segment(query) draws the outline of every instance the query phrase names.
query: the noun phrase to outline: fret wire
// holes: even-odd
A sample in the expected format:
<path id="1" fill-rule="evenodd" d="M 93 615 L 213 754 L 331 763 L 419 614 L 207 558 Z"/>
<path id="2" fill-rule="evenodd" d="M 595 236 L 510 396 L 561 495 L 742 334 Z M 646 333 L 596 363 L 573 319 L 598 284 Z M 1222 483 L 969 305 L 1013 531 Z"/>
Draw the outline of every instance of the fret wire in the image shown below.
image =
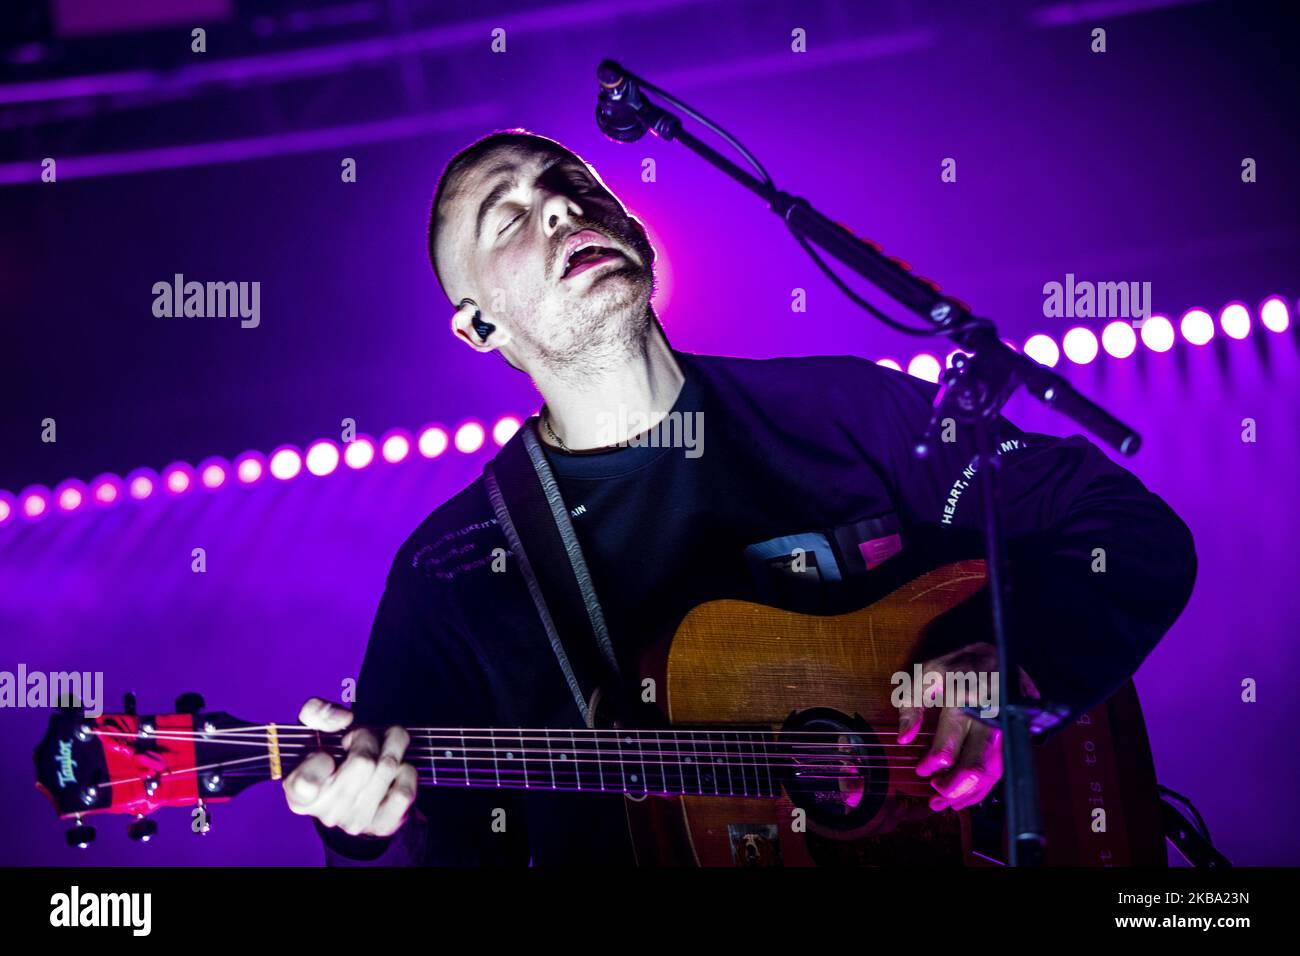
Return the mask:
<path id="1" fill-rule="evenodd" d="M 760 740 L 762 745 L 764 761 L 767 765 L 768 789 L 768 796 L 775 796 L 774 781 L 773 783 L 772 772 L 771 759 L 768 747 L 768 735 L 765 730 L 760 733 Z"/>
<path id="2" fill-rule="evenodd" d="M 664 749 L 664 737 L 657 734 L 654 740 L 657 749 L 654 755 L 657 759 L 652 762 L 652 767 L 659 772 L 659 786 L 651 788 L 654 792 L 664 792 L 668 790 L 667 770 Z M 647 776 L 647 786 L 650 787 L 650 781 Z"/>
<path id="3" fill-rule="evenodd" d="M 601 792 L 606 792 L 606 787 L 604 773 L 604 760 L 600 750 L 600 735 L 595 733 L 594 739 L 596 759 Z"/>
<path id="4" fill-rule="evenodd" d="M 640 734 L 635 734 L 633 738 L 629 738 L 629 740 L 635 739 L 640 759 L 641 772 L 639 781 L 648 794 L 648 782 L 645 765 L 644 756 L 644 749 L 641 740 Z"/>
<path id="5" fill-rule="evenodd" d="M 528 766 L 528 750 L 524 745 L 524 740 L 521 729 L 518 737 L 521 763 L 523 770 L 524 785 L 526 789 L 531 789 L 531 773 Z"/>
<path id="6" fill-rule="evenodd" d="M 551 789 L 556 789 L 555 769 L 553 756 L 550 744 L 550 733 L 548 729 L 545 732 L 545 738 L 547 753 L 547 761 L 550 769 L 551 785 Z"/>
<path id="7" fill-rule="evenodd" d="M 664 768 L 664 775 L 675 773 L 676 777 L 664 780 L 663 788 L 670 793 L 681 793 L 681 746 L 680 741 L 672 740 L 672 747 L 676 749 L 675 759 Z"/>
<path id="8" fill-rule="evenodd" d="M 499 761 L 498 751 L 495 742 L 495 736 L 494 731 L 489 730 L 489 740 L 491 748 L 492 758 L 497 787 L 501 788 L 501 783 Z"/>

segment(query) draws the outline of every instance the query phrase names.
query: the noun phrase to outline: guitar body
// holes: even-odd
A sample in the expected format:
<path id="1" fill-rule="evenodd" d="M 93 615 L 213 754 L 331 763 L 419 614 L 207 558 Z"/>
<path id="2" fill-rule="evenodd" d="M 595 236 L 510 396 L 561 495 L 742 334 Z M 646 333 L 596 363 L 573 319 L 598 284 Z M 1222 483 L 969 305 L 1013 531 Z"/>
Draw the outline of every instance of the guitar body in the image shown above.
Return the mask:
<path id="1" fill-rule="evenodd" d="M 911 768 L 925 748 L 897 746 L 892 676 L 925 658 L 920 646 L 939 618 L 974 596 L 985 584 L 983 561 L 950 564 L 907 582 L 862 610 L 835 616 L 805 615 L 741 601 L 715 601 L 697 607 L 684 619 L 670 643 L 648 654 L 641 671 L 663 689 L 658 706 L 667 724 L 757 731 L 806 730 L 810 739 L 838 742 L 818 754 L 854 774 L 811 780 L 795 802 L 786 786 L 776 799 L 715 796 L 650 796 L 626 801 L 630 828 L 641 865 L 763 866 L 852 865 L 996 865 L 1004 858 L 1002 824 L 996 798 L 968 811 L 934 813 L 926 806 L 934 789 Z M 1036 748 L 1049 865 L 1165 865 L 1153 766 L 1135 693 L 1128 684 L 1110 700 Z M 1095 808 L 1105 810 L 1105 831 L 1094 831 Z"/>

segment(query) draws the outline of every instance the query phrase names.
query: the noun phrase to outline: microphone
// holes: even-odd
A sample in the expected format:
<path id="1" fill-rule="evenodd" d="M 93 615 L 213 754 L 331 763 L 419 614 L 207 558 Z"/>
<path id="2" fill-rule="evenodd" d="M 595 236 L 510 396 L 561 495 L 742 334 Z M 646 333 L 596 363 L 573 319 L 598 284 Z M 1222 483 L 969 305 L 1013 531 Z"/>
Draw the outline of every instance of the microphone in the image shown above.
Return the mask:
<path id="1" fill-rule="evenodd" d="M 621 142 L 634 142 L 644 136 L 648 127 L 641 114 L 644 104 L 635 80 L 615 61 L 607 59 L 598 65 L 597 76 L 601 88 L 596 103 L 596 122 L 601 131 L 611 139 Z"/>

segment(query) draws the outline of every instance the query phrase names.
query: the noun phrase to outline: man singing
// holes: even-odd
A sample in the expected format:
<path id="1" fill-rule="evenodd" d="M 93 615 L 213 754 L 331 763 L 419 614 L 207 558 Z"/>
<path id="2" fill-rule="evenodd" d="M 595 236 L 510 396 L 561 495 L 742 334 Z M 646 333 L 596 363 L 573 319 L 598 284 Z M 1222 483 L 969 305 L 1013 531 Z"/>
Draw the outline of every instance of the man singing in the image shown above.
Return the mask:
<path id="1" fill-rule="evenodd" d="M 929 416 L 935 386 L 853 356 L 753 360 L 674 351 L 650 306 L 655 254 L 643 227 L 580 158 L 553 140 L 518 130 L 479 139 L 452 158 L 439 182 L 430 218 L 429 252 L 436 275 L 455 309 L 451 331 L 472 350 L 497 354 L 530 377 L 544 399 L 537 431 L 571 519 L 623 671 L 701 602 L 728 597 L 814 612 L 845 608 L 881 564 L 905 554 L 979 545 L 979 481 L 973 435 L 960 433 L 922 460 L 911 451 Z M 331 865 L 617 864 L 634 862 L 621 795 L 421 788 L 406 754 L 409 727 L 582 727 L 582 721 L 519 569 L 493 570 L 493 555 L 510 551 L 481 477 L 436 509 L 401 546 L 390 570 L 361 671 L 354 711 L 313 698 L 299 719 L 320 730 L 341 731 L 357 720 L 340 764 L 323 752 L 307 758 L 284 782 L 293 812 L 315 817 Z M 1164 502 L 1084 439 L 1027 434 L 999 420 L 999 483 L 1016 604 L 1014 640 L 1027 686 L 1078 715 L 1104 699 L 1134 673 L 1189 600 L 1197 565 L 1189 530 Z M 941 709 L 930 745 L 914 771 L 932 784 L 931 811 L 961 810 L 982 800 L 1002 774 L 999 733 L 952 706 Z M 975 634 L 927 662 L 926 670 L 996 671 L 991 645 Z M 639 439 L 668 418 L 701 423 L 688 449 Z M 917 741 L 922 711 L 901 709 L 897 742 Z M 706 316 L 722 299 L 698 306 Z"/>

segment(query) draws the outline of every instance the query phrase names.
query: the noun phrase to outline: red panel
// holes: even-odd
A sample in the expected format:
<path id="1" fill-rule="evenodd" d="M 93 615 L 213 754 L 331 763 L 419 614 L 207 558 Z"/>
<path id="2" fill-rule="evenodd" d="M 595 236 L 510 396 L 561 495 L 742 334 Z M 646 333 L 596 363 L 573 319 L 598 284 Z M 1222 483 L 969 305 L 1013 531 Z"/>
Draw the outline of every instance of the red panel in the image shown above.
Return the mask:
<path id="1" fill-rule="evenodd" d="M 174 739 L 158 739 L 156 751 L 136 753 L 135 744 L 139 729 L 139 717 L 126 715 L 107 715 L 99 723 L 99 727 L 124 736 L 100 736 L 110 782 L 123 781 L 113 785 L 111 812 L 148 814 L 163 806 L 194 806 L 198 799 L 195 750 L 193 738 L 194 727 L 192 719 L 186 715 L 170 714 L 153 717 L 160 738 L 167 738 L 167 731 L 184 731 Z M 156 776 L 160 783 L 152 796 L 145 793 L 144 780 Z"/>

